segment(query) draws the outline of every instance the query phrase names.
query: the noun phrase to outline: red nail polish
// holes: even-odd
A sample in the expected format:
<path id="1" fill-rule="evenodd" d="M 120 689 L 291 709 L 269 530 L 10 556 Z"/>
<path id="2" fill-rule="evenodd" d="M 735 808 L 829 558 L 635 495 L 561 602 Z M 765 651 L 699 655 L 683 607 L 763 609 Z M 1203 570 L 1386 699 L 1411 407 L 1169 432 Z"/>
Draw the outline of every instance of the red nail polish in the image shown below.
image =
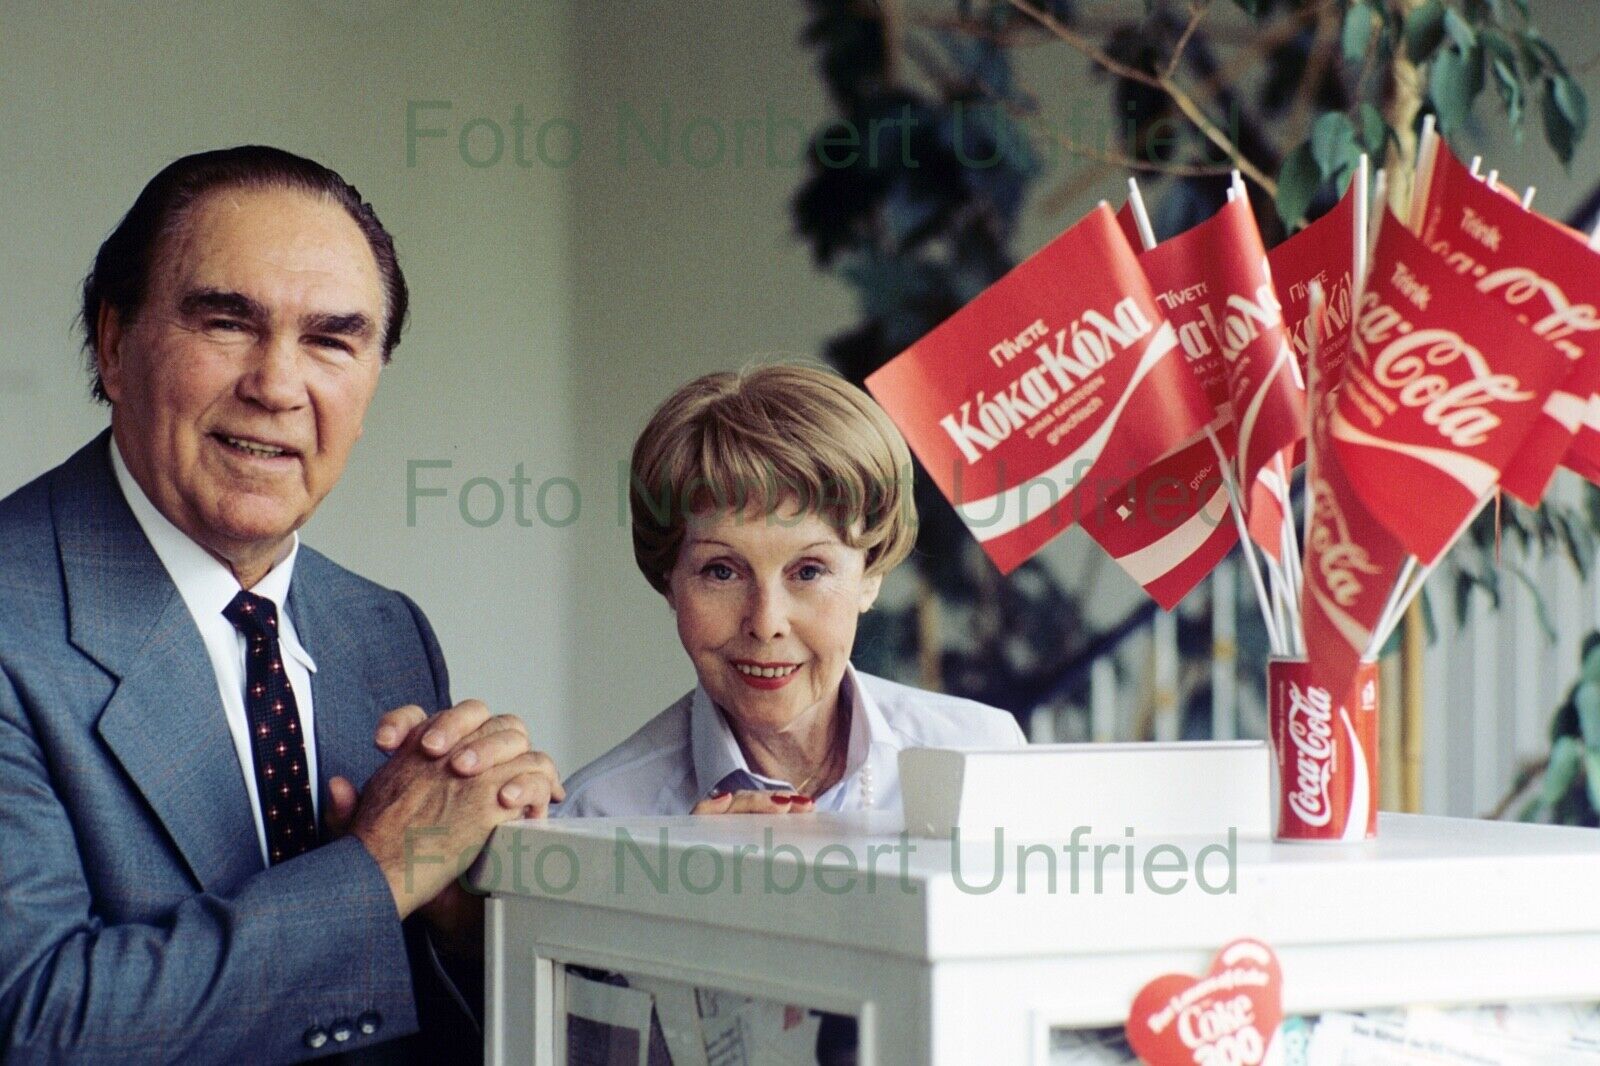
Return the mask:
<path id="1" fill-rule="evenodd" d="M 813 803 L 814 801 L 813 797 L 802 795 L 798 795 L 794 797 L 793 802 L 798 805 L 808 805 Z"/>
<path id="2" fill-rule="evenodd" d="M 795 797 L 788 794 L 776 794 L 771 797 L 773 801 L 780 804 L 788 804 L 794 801 Z"/>
<path id="3" fill-rule="evenodd" d="M 711 792 L 708 798 L 714 800 L 726 797 L 729 793 L 726 790 L 718 789 Z"/>

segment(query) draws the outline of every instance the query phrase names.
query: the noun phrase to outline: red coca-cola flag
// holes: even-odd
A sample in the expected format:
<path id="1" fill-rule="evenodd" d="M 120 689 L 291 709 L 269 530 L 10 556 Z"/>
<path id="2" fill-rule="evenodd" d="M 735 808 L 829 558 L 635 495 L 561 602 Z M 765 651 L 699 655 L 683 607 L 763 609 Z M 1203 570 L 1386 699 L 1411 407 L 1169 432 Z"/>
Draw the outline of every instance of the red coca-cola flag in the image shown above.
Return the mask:
<path id="1" fill-rule="evenodd" d="M 1591 398 L 1600 388 L 1600 257 L 1567 231 L 1479 181 L 1441 143 L 1432 172 L 1422 232 L 1423 242 L 1459 275 L 1470 280 L 1481 295 L 1510 309 L 1518 321 L 1565 354 L 1571 364 L 1570 374 L 1552 390 L 1527 437 L 1501 475 L 1501 487 L 1523 503 L 1537 507 L 1557 466 L 1572 448 Z"/>
<path id="2" fill-rule="evenodd" d="M 1337 381 L 1349 349 L 1352 317 L 1355 198 L 1355 183 L 1330 211 L 1271 250 L 1266 257 L 1276 291 L 1282 306 L 1283 327 L 1304 380 L 1309 350 L 1310 289 L 1313 282 L 1321 283 L 1325 300 L 1321 346 L 1327 371 Z M 1284 451 L 1262 471 L 1252 489 L 1248 520 L 1251 538 L 1276 557 L 1278 553 L 1269 546 L 1280 537 L 1283 524 L 1292 513 L 1289 503 L 1289 479 L 1304 457 L 1303 441 Z"/>
<path id="3" fill-rule="evenodd" d="M 1170 610 L 1226 557 L 1238 540 L 1237 527 L 1228 513 L 1229 499 L 1222 481 L 1219 458 L 1209 439 L 1202 437 L 1154 464 L 1082 518 L 1083 529 L 1164 609 Z M 1222 426 L 1217 432 L 1226 455 L 1232 444 L 1232 426 Z"/>
<path id="4" fill-rule="evenodd" d="M 1183 362 L 1175 332 L 1158 307 L 1140 268 L 1109 207 L 1104 203 L 868 379 L 869 389 L 901 429 L 914 451 L 996 565 L 1007 574 L 1119 487 L 1201 432 L 1212 415 L 1205 397 Z"/>
<path id="5" fill-rule="evenodd" d="M 1246 200 L 1236 199 L 1206 221 L 1140 255 L 1140 262 L 1162 307 L 1177 330 L 1184 357 L 1212 404 L 1214 436 L 1189 443 L 1115 493 L 1108 505 L 1083 519 L 1085 530 L 1164 607 L 1170 608 L 1213 569 L 1238 540 L 1237 527 L 1231 522 L 1218 454 L 1233 465 L 1235 481 L 1246 487 L 1251 536 L 1276 563 L 1282 560 L 1284 515 L 1289 512 L 1287 469 L 1278 456 L 1302 436 L 1304 399 L 1258 231 Z M 1131 206 L 1118 215 L 1125 233 L 1137 232 Z"/>
<path id="6" fill-rule="evenodd" d="M 1355 182 L 1331 211 L 1272 249 L 1267 256 L 1276 289 L 1283 306 L 1283 316 L 1292 346 L 1304 372 L 1309 352 L 1310 287 L 1313 282 L 1321 283 L 1325 299 L 1325 331 L 1319 342 L 1326 351 L 1326 367 L 1337 376 L 1349 351 L 1349 330 L 1352 319 L 1355 200 Z"/>
<path id="7" fill-rule="evenodd" d="M 1539 337 L 1501 302 L 1485 299 L 1470 280 L 1461 277 L 1389 214 L 1382 225 L 1355 332 L 1356 355 L 1348 362 L 1331 428 L 1335 449 L 1351 484 L 1373 514 L 1423 563 L 1433 563 L 1470 519 L 1525 440 L 1552 389 L 1572 370 L 1568 358 L 1550 339 Z"/>
<path id="8" fill-rule="evenodd" d="M 1171 609 L 1221 561 L 1238 541 L 1237 527 L 1232 518 L 1219 455 L 1231 464 L 1236 448 L 1223 348 L 1212 328 L 1216 316 L 1209 308 L 1213 287 L 1226 284 L 1226 271 L 1217 267 L 1237 250 L 1217 244 L 1214 226 L 1205 224 L 1139 255 L 1157 300 L 1178 332 L 1185 360 L 1213 406 L 1212 434 L 1186 443 L 1123 486 L 1081 519 L 1084 530 L 1165 609 Z M 1130 200 L 1118 214 L 1118 224 L 1131 242 L 1141 240 Z"/>
<path id="9" fill-rule="evenodd" d="M 1291 348 L 1282 306 L 1277 295 L 1264 246 L 1247 201 L 1241 196 L 1223 206 L 1213 218 L 1195 229 L 1208 231 L 1213 251 L 1209 270 L 1216 282 L 1214 300 L 1202 310 L 1222 355 L 1227 377 L 1238 443 L 1237 468 L 1241 485 L 1252 486 L 1261 472 L 1305 437 L 1305 394 L 1302 373 Z"/>
<path id="10" fill-rule="evenodd" d="M 1251 541 L 1268 554 L 1274 563 L 1281 564 L 1284 550 L 1284 524 L 1292 519 L 1290 470 L 1294 469 L 1294 448 L 1279 453 L 1274 462 L 1261 470 L 1250 490 L 1246 525 Z"/>
<path id="11" fill-rule="evenodd" d="M 1301 610 L 1308 661 L 1329 691 L 1347 692 L 1373 639 L 1385 607 L 1402 570 L 1407 552 L 1397 539 L 1369 511 L 1349 483 L 1330 436 L 1330 420 L 1343 387 L 1342 374 L 1349 361 L 1337 343 L 1318 346 L 1315 366 L 1309 368 L 1310 420 L 1306 489 L 1310 519 L 1304 554 Z M 1331 337 L 1338 331 L 1330 324 L 1326 330 Z"/>

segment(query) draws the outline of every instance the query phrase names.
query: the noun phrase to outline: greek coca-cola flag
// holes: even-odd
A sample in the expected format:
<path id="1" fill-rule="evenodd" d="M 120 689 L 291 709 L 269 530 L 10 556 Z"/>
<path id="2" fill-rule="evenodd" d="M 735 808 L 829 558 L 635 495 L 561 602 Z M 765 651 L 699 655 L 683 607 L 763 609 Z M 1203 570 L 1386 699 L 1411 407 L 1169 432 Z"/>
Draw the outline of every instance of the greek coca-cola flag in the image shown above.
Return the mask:
<path id="1" fill-rule="evenodd" d="M 1304 439 L 1305 397 L 1302 373 L 1289 344 L 1282 306 L 1275 290 L 1268 258 L 1247 200 L 1238 197 L 1223 206 L 1214 217 L 1177 240 L 1199 235 L 1205 242 L 1205 271 L 1211 298 L 1199 307 L 1208 333 L 1222 356 L 1238 442 L 1236 466 L 1241 486 L 1249 486 L 1282 453 Z"/>
<path id="2" fill-rule="evenodd" d="M 1331 343 L 1319 344 L 1316 367 L 1310 368 L 1310 431 L 1306 483 L 1310 523 L 1304 550 L 1302 616 L 1308 660 L 1331 691 L 1346 692 L 1373 637 L 1390 594 L 1397 581 L 1407 554 L 1404 547 L 1369 511 L 1349 483 L 1329 431 L 1330 419 L 1339 399 L 1347 353 L 1338 342 L 1339 329 L 1330 322 L 1323 328 Z"/>
<path id="3" fill-rule="evenodd" d="M 1461 277 L 1391 215 L 1385 215 L 1355 330 L 1355 355 L 1348 363 L 1331 426 L 1332 443 L 1355 491 L 1406 548 L 1423 563 L 1433 563 L 1473 515 L 1526 438 L 1552 390 L 1571 370 L 1570 360 L 1550 339 L 1539 337 L 1499 300 L 1488 300 L 1469 279 Z"/>
<path id="4" fill-rule="evenodd" d="M 1231 462 L 1235 448 L 1226 371 L 1220 346 L 1207 338 L 1207 320 L 1202 310 L 1208 302 L 1210 255 L 1226 253 L 1209 245 L 1199 227 L 1141 253 L 1138 260 L 1164 313 L 1177 331 L 1185 363 L 1206 395 L 1217 445 L 1206 435 L 1186 443 L 1109 496 L 1105 505 L 1082 515 L 1084 530 L 1164 609 L 1171 609 L 1225 557 L 1239 538 L 1228 511 L 1229 498 L 1223 483 L 1218 451 Z M 1118 225 L 1136 248 L 1140 239 L 1130 203 L 1117 214 Z"/>
<path id="5" fill-rule="evenodd" d="M 1590 401 L 1600 386 L 1600 255 L 1570 237 L 1571 232 L 1539 216 L 1478 180 L 1441 144 L 1432 173 L 1422 234 L 1424 243 L 1488 300 L 1504 305 L 1526 327 L 1561 351 L 1571 363 L 1571 373 L 1549 394 L 1529 434 L 1501 475 L 1504 490 L 1529 506 L 1537 506 L 1555 470 L 1574 444 Z"/>
<path id="6" fill-rule="evenodd" d="M 1304 401 L 1298 370 L 1284 336 L 1279 301 L 1273 288 L 1260 236 L 1245 200 L 1232 201 L 1210 219 L 1140 255 L 1139 261 L 1163 310 L 1176 329 L 1185 360 L 1212 405 L 1216 445 L 1206 438 L 1187 444 L 1114 494 L 1107 507 L 1083 518 L 1084 529 L 1164 607 L 1169 609 L 1213 569 L 1239 539 L 1230 517 L 1217 451 L 1233 464 L 1236 481 L 1249 488 L 1248 516 L 1253 537 L 1275 561 L 1281 561 L 1283 518 L 1288 509 L 1288 469 L 1278 456 L 1302 436 Z M 1118 219 L 1126 234 L 1133 223 L 1131 210 L 1125 206 Z"/>
<path id="7" fill-rule="evenodd" d="M 1324 334 L 1319 338 L 1327 370 L 1334 375 L 1330 380 L 1337 383 L 1349 348 L 1349 331 L 1352 318 L 1355 192 L 1353 181 L 1351 188 L 1329 212 L 1277 246 L 1268 255 L 1271 274 L 1283 306 L 1283 316 L 1290 341 L 1303 372 L 1309 355 L 1311 283 L 1321 283 L 1325 299 Z"/>
<path id="8" fill-rule="evenodd" d="M 1207 438 L 1202 437 L 1162 459 L 1082 517 L 1082 528 L 1164 609 L 1170 610 L 1214 569 L 1238 541 L 1237 528 L 1228 513 L 1229 501 L 1215 449 Z M 1232 427 L 1224 425 L 1217 432 L 1226 455 L 1233 442 Z"/>
<path id="9" fill-rule="evenodd" d="M 1282 310 L 1283 326 L 1303 381 L 1309 356 L 1310 294 L 1312 283 L 1320 283 L 1324 292 L 1323 334 L 1319 340 L 1324 364 L 1332 382 L 1337 382 L 1349 350 L 1352 313 L 1355 191 L 1354 184 L 1330 211 L 1273 249 L 1266 257 Z M 1251 491 L 1248 521 L 1251 539 L 1277 558 L 1275 547 L 1289 509 L 1289 477 L 1299 465 L 1304 451 L 1302 441 L 1280 453 L 1275 461 L 1262 468 Z"/>
<path id="10" fill-rule="evenodd" d="M 1200 434 L 1211 417 L 1210 405 L 1183 361 L 1173 326 L 1165 319 L 1111 210 L 1104 203 L 868 379 L 868 388 L 894 420 L 932 477 L 1001 571 L 1009 573 L 1051 539 L 1154 462 Z"/>

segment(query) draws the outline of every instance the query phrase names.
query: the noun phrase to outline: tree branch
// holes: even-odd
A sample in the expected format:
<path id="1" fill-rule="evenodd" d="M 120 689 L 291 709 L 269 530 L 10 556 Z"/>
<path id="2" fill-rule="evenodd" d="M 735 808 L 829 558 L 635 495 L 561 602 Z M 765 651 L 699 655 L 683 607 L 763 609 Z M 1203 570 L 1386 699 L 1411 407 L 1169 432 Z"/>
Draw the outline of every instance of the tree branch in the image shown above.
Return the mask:
<path id="1" fill-rule="evenodd" d="M 1197 177 L 1220 176 L 1228 174 L 1232 168 L 1226 164 L 1197 164 L 1163 163 L 1130 156 L 1108 149 L 1098 148 L 1078 142 L 1064 134 L 1056 134 L 1055 139 L 1068 153 L 1116 167 L 1177 177 Z"/>
<path id="2" fill-rule="evenodd" d="M 1059 39 L 1111 74 L 1160 90 L 1168 95 L 1183 114 L 1211 143 L 1221 150 L 1243 174 L 1271 195 L 1276 197 L 1276 183 L 1251 162 L 1239 149 L 1211 120 L 1194 100 L 1172 77 L 1155 75 L 1127 65 L 1115 59 L 1090 41 L 1061 23 L 1048 13 L 1035 8 L 1025 0 L 1007 0 L 1013 7 L 1042 25 Z M 1124 164 L 1134 168 L 1172 173 L 1164 164 L 1131 162 Z M 1206 169 L 1205 174 L 1216 173 L 1214 169 Z"/>
<path id="3" fill-rule="evenodd" d="M 1211 0 L 1196 0 L 1191 6 L 1191 16 L 1174 47 L 1173 54 L 1161 76 L 1165 79 L 1171 79 L 1180 67 L 1185 49 L 1209 9 Z"/>
<path id="4" fill-rule="evenodd" d="M 1163 88 L 1160 79 L 1151 73 L 1126 65 L 1115 59 L 1086 38 L 1067 27 L 1048 13 L 1035 8 L 1025 0 L 1007 0 L 1012 6 L 1038 23 L 1058 38 L 1110 73 L 1122 78 L 1135 81 L 1154 88 Z"/>
<path id="5" fill-rule="evenodd" d="M 1294 98 L 1285 125 L 1292 130 L 1306 126 L 1306 118 L 1320 90 L 1338 44 L 1337 27 L 1328 9 L 1324 9 L 1318 18 L 1307 60 L 1305 72 Z"/>
<path id="6" fill-rule="evenodd" d="M 1161 78 L 1157 84 L 1168 94 L 1179 109 L 1202 134 L 1229 157 L 1242 174 L 1254 182 L 1271 196 L 1276 198 L 1277 190 L 1276 182 L 1264 174 L 1258 167 L 1242 154 L 1235 144 L 1210 120 L 1190 96 L 1171 79 Z"/>

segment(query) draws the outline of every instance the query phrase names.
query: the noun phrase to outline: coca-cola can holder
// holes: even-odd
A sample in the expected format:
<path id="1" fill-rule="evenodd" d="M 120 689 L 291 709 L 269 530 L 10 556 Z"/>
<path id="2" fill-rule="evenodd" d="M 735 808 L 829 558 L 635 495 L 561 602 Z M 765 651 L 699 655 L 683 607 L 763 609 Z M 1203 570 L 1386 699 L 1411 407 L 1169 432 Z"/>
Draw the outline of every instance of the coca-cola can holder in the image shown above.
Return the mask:
<path id="1" fill-rule="evenodd" d="M 1376 662 L 1362 662 L 1344 697 L 1336 700 L 1311 663 L 1301 659 L 1272 658 L 1267 664 L 1267 686 L 1269 738 L 1274 760 L 1278 809 L 1276 840 L 1285 841 L 1352 842 L 1376 836 L 1379 781 L 1378 766 L 1378 668 Z"/>

